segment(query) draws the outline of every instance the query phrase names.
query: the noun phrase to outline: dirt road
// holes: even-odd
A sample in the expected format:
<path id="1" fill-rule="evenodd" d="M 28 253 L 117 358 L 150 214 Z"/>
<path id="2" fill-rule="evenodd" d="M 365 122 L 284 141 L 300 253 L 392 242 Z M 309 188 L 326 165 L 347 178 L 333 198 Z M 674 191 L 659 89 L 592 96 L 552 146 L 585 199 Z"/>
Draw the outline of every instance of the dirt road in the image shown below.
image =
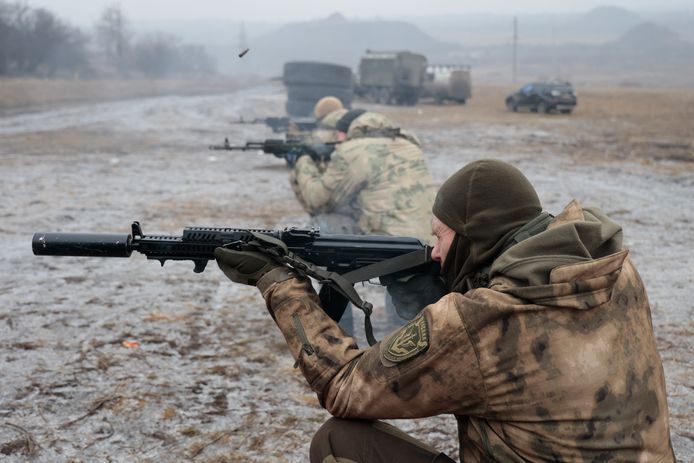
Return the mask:
<path id="1" fill-rule="evenodd" d="M 127 259 L 34 258 L 30 248 L 31 235 L 38 231 L 128 232 L 130 221 L 140 220 L 146 233 L 179 234 L 186 225 L 262 227 L 305 225 L 309 220 L 291 194 L 283 161 L 267 155 L 207 151 L 206 146 L 228 137 L 239 142 L 274 136 L 264 126 L 231 126 L 233 117 L 281 114 L 285 97 L 279 87 L 264 87 L 221 96 L 165 97 L 56 109 L 0 119 L 0 173 L 2 177 L 0 212 L 0 370 L 4 373 L 0 401 L 0 458 L 10 462 L 101 461 L 197 461 L 204 462 L 305 461 L 311 435 L 328 416 L 305 385 L 254 288 L 231 285 L 215 267 L 194 275 L 190 263 L 173 263 L 163 268 L 138 256 Z M 467 107 L 421 105 L 413 108 L 380 108 L 421 137 L 437 183 L 470 160 L 491 156 L 515 163 L 537 187 L 546 209 L 555 213 L 573 198 L 602 208 L 625 227 L 625 242 L 646 283 L 653 309 L 653 320 L 667 380 L 673 443 L 681 462 L 694 459 L 693 411 L 694 304 L 690 295 L 694 277 L 693 224 L 694 173 L 692 132 L 678 126 L 666 128 L 661 114 L 651 121 L 632 107 L 595 108 L 589 101 L 571 117 L 507 113 L 494 100 L 503 89 L 483 89 Z M 437 418 L 396 424 L 456 457 L 454 419 Z"/>

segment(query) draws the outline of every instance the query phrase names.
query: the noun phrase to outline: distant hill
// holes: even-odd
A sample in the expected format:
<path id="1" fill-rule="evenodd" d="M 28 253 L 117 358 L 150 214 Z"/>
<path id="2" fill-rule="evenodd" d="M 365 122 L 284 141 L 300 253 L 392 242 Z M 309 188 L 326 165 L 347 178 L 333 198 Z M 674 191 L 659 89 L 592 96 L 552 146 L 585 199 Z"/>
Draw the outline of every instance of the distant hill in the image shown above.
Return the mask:
<path id="1" fill-rule="evenodd" d="M 575 43 L 584 44 L 598 44 L 615 39 L 635 25 L 645 21 L 641 15 L 624 8 L 609 6 L 601 6 L 584 13 L 542 14 L 523 14 L 515 15 L 518 26 L 519 41 L 524 44 L 543 45 Z M 507 44 L 511 41 L 514 15 L 504 14 L 468 14 L 411 18 L 407 19 L 435 37 L 459 43 L 465 46 L 483 46 Z"/>
<path id="2" fill-rule="evenodd" d="M 518 67 L 521 80 L 529 80 L 561 78 L 579 82 L 598 82 L 608 84 L 671 86 L 676 85 L 694 86 L 694 44 L 681 39 L 679 35 L 667 27 L 649 22 L 634 25 L 614 40 L 595 45 L 589 44 L 535 45 L 521 44 L 518 50 Z M 493 78 L 494 73 L 504 72 L 508 80 L 512 51 L 510 45 L 465 48 L 477 77 L 485 73 Z"/>
<path id="3" fill-rule="evenodd" d="M 255 39 L 249 42 L 253 59 L 252 71 L 262 73 L 280 74 L 284 62 L 294 60 L 324 61 L 340 64 L 355 68 L 366 49 L 383 50 L 406 50 L 425 54 L 430 61 L 447 62 L 460 50 L 462 46 L 436 40 L 411 23 L 399 21 L 373 20 L 369 21 L 349 20 L 337 14 L 321 20 L 288 24 Z"/>
<path id="4" fill-rule="evenodd" d="M 601 31 L 611 30 L 620 33 L 644 21 L 638 14 L 624 8 L 612 6 L 601 6 L 593 9 L 577 18 L 576 24 L 583 28 L 586 32 L 593 31 Z"/>
<path id="5" fill-rule="evenodd" d="M 675 50 L 685 48 L 689 45 L 682 40 L 679 35 L 667 27 L 650 22 L 644 22 L 633 27 L 626 32 L 617 40 L 612 45 L 620 48 L 631 49 L 637 51 L 657 52 L 668 49 Z"/>
<path id="6" fill-rule="evenodd" d="M 655 70 L 668 71 L 678 74 L 688 73 L 691 77 L 694 70 L 694 44 L 682 40 L 679 35 L 667 27 L 650 22 L 644 22 L 631 28 L 615 41 L 603 45 L 596 54 L 602 63 L 610 63 L 614 68 L 620 65 L 621 69 L 637 71 L 646 70 Z"/>
<path id="7" fill-rule="evenodd" d="M 644 18 L 645 19 L 666 26 L 675 32 L 685 41 L 692 43 L 694 43 L 694 6 L 688 10 L 676 11 L 656 12 Z"/>
<path id="8" fill-rule="evenodd" d="M 223 19 L 134 24 L 135 29 L 159 29 L 175 34 L 186 42 L 204 45 L 217 60 L 219 71 L 226 73 L 252 73 L 279 77 L 284 62 L 291 60 L 313 60 L 343 64 L 354 69 L 365 50 L 408 50 L 425 54 L 431 63 L 457 63 L 473 65 L 473 78 L 477 83 L 485 80 L 508 82 L 511 74 L 513 23 L 514 15 L 489 14 L 401 17 L 397 20 L 349 20 L 338 14 L 319 20 L 286 24 L 246 22 L 244 35 L 239 21 Z M 519 79 L 560 76 L 590 82 L 597 80 L 602 83 L 625 82 L 648 85 L 694 85 L 694 9 L 675 12 L 636 11 L 612 6 L 602 6 L 583 13 L 545 14 L 518 14 L 518 59 Z M 242 34 L 250 50 L 242 59 L 238 57 Z"/>

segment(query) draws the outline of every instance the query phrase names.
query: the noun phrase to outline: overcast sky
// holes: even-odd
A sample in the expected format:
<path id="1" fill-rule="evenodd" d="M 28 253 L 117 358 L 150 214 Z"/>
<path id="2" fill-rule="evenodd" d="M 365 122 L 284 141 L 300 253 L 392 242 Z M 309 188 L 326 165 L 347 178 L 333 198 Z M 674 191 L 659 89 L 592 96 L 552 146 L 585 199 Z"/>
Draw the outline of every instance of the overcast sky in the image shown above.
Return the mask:
<path id="1" fill-rule="evenodd" d="M 636 10 L 652 10 L 693 9 L 692 0 L 563 0 L 559 2 L 550 0 L 491 0 L 479 1 L 449 0 L 243 0 L 23 0 L 31 6 L 44 7 L 73 24 L 93 24 L 106 6 L 119 3 L 126 15 L 132 21 L 199 19 L 230 19 L 236 21 L 261 21 L 282 22 L 312 19 L 339 12 L 348 17 L 366 18 L 423 15 L 435 15 L 477 13 L 493 13 L 510 14 L 584 12 L 596 6 L 608 4 Z"/>

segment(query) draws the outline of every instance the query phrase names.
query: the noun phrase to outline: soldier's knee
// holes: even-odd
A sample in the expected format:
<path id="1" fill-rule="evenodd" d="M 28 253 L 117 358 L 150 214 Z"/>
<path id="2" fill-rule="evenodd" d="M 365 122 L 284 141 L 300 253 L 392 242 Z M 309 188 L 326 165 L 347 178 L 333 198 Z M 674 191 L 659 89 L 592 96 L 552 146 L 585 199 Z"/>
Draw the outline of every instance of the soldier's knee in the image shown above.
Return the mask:
<path id="1" fill-rule="evenodd" d="M 345 442 L 350 443 L 355 429 L 365 426 L 363 422 L 356 420 L 351 420 L 332 417 L 321 426 L 314 435 L 310 447 L 310 463 L 321 463 L 325 462 L 327 457 L 331 456 L 335 457 L 340 456 L 341 448 Z"/>
<path id="2" fill-rule="evenodd" d="M 334 429 L 338 426 L 335 422 L 337 419 L 333 417 L 328 420 L 317 430 L 312 439 L 310 447 L 310 463 L 322 463 L 326 457 L 330 454 L 330 435 Z"/>
<path id="3" fill-rule="evenodd" d="M 328 437 L 331 431 L 336 428 L 337 425 L 335 424 L 336 418 L 332 417 L 325 422 L 324 422 L 314 435 L 311 444 L 311 448 L 313 448 L 315 443 L 325 441 Z"/>

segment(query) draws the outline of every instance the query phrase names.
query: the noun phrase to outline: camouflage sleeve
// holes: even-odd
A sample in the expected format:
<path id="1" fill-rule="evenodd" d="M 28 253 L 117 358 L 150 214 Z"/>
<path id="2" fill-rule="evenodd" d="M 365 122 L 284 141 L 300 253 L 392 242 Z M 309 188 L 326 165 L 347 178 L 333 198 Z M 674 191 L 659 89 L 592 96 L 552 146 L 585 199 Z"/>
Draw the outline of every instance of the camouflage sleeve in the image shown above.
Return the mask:
<path id="1" fill-rule="evenodd" d="M 345 334 L 334 321 L 329 318 L 319 306 L 317 297 L 309 281 L 295 278 L 273 285 L 264 293 L 268 306 L 311 388 L 316 392 L 321 403 L 330 413 L 338 417 L 367 419 L 408 418 L 431 416 L 443 413 L 473 413 L 483 411 L 485 394 L 477 358 L 455 305 L 459 300 L 449 295 L 424 309 L 419 316 L 377 344 L 364 350 L 359 350 L 353 339 Z"/>
<path id="2" fill-rule="evenodd" d="M 330 162 L 326 165 L 325 170 L 321 172 L 315 162 L 304 156 L 297 161 L 296 168 L 296 181 L 307 209 L 310 213 L 329 212 L 346 203 L 362 188 L 368 169 L 362 168 L 355 163 L 350 163 L 340 147 L 333 154 Z"/>
<path id="3" fill-rule="evenodd" d="M 291 187 L 297 199 L 304 209 L 306 211 L 310 213 L 311 212 L 308 207 L 305 201 L 297 180 L 296 169 L 295 169 L 290 173 L 289 182 Z M 302 160 L 300 158 L 297 162 Z M 304 159 L 306 156 L 303 156 Z"/>

